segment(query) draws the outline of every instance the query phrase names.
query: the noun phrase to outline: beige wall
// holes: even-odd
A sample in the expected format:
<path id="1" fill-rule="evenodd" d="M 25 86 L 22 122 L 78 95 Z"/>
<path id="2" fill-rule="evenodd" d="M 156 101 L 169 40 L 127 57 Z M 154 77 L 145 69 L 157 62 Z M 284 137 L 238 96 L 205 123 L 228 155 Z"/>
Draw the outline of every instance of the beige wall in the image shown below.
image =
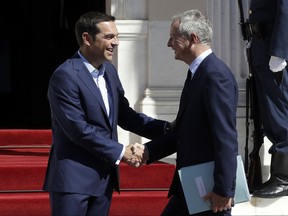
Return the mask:
<path id="1" fill-rule="evenodd" d="M 187 10 L 193 9 L 197 9 L 206 14 L 206 6 L 207 0 L 148 0 L 148 10 L 149 16 L 148 16 L 150 21 L 156 20 L 161 21 L 161 20 L 165 21 L 170 20 L 172 16 L 178 13 L 183 12 Z"/>

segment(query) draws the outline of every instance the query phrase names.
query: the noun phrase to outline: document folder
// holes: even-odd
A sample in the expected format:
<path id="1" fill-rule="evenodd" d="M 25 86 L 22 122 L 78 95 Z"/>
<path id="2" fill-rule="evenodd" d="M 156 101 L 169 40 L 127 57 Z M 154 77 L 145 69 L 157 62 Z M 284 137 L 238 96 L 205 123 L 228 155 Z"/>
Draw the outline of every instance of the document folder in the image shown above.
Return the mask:
<path id="1" fill-rule="evenodd" d="M 214 183 L 213 173 L 214 167 L 214 161 L 205 163 L 186 167 L 182 168 L 178 171 L 188 209 L 190 214 L 192 214 L 205 211 L 210 210 L 209 204 L 203 200 L 203 196 L 212 191 Z M 239 203 L 243 202 L 250 201 L 251 197 L 248 187 L 242 159 L 238 154 L 237 159 L 236 187 L 235 192 L 234 203 Z"/>

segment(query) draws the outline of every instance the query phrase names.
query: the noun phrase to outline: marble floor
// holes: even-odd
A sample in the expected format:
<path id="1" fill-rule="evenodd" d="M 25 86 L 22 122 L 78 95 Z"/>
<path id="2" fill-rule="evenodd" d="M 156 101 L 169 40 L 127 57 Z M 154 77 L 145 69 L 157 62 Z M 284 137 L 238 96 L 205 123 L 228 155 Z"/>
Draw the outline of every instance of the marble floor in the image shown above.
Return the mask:
<path id="1" fill-rule="evenodd" d="M 236 204 L 233 208 L 232 213 L 233 216 L 240 216 L 245 215 L 254 216 L 259 215 L 263 216 L 282 215 L 288 215 L 288 196 L 284 196 L 286 197 L 276 198 L 269 198 L 271 199 L 263 198 L 256 198 L 252 197 L 250 201 L 251 202 L 240 203 Z"/>

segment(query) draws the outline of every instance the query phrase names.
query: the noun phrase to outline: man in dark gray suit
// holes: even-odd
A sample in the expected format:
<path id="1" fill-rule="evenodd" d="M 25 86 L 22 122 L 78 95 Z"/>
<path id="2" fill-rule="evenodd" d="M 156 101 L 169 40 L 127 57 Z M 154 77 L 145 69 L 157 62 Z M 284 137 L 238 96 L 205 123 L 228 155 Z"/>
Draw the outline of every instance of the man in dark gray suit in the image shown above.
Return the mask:
<path id="1" fill-rule="evenodd" d="M 110 62 L 118 43 L 118 33 L 113 16 L 97 12 L 88 12 L 80 17 L 76 24 L 75 31 L 78 43 L 80 48 L 77 53 L 58 67 L 50 79 L 48 94 L 51 112 L 52 130 L 53 139 L 44 186 L 44 190 L 49 191 L 52 215 L 71 216 L 103 216 L 108 215 L 112 197 L 113 189 L 119 192 L 119 186 L 118 165 L 121 160 L 136 166 L 142 159 L 132 156 L 131 148 L 118 142 L 117 133 L 117 124 L 124 129 L 151 139 L 164 134 L 165 125 L 169 126 L 168 122 L 153 119 L 141 113 L 135 112 L 129 105 L 116 70 Z"/>
<path id="2" fill-rule="evenodd" d="M 252 0 L 250 5 L 249 20 L 253 27 L 253 34 L 251 46 L 251 60 L 256 84 L 256 88 L 260 110 L 260 116 L 263 126 L 264 134 L 272 143 L 269 153 L 271 154 L 270 179 L 254 191 L 253 195 L 257 197 L 270 198 L 284 196 L 288 196 L 288 105 L 288 76 L 287 71 L 288 49 L 288 0 Z"/>
<path id="3" fill-rule="evenodd" d="M 149 142 L 144 145 L 146 154 L 149 156 L 148 164 L 176 152 L 177 154 L 175 175 L 172 182 L 168 196 L 171 197 L 161 216 L 189 215 L 181 185 L 179 181 L 178 170 L 184 167 L 204 163 L 210 161 L 215 161 L 214 178 L 214 186 L 212 191 L 208 191 L 205 199 L 211 201 L 211 210 L 195 214 L 196 215 L 214 215 L 213 212 L 219 215 L 231 215 L 231 209 L 235 192 L 236 175 L 238 148 L 236 124 L 236 116 L 238 97 L 238 86 L 232 73 L 225 63 L 218 58 L 211 50 L 212 34 L 212 28 L 208 19 L 199 10 L 192 10 L 180 14 L 173 17 L 170 29 L 170 37 L 167 46 L 172 48 L 175 55 L 175 59 L 185 62 L 189 68 L 187 78 L 185 82 L 180 101 L 179 110 L 171 132 L 167 135 Z M 138 150 L 142 146 L 134 146 L 136 155 Z"/>

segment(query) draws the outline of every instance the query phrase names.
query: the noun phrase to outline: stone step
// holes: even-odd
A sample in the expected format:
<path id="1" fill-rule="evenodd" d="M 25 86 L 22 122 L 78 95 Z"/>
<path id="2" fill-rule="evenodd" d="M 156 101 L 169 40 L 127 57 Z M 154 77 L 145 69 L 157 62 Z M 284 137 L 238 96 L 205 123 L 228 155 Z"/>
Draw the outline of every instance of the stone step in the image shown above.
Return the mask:
<path id="1" fill-rule="evenodd" d="M 256 215 L 269 216 L 276 215 L 278 216 L 283 215 L 287 216 L 288 214 L 288 196 L 284 196 L 286 197 L 263 199 L 265 198 L 260 198 L 252 197 L 250 201 L 251 202 L 239 203 L 233 208 L 232 215 L 235 216 L 243 216 L 247 215 L 252 216 Z"/>

